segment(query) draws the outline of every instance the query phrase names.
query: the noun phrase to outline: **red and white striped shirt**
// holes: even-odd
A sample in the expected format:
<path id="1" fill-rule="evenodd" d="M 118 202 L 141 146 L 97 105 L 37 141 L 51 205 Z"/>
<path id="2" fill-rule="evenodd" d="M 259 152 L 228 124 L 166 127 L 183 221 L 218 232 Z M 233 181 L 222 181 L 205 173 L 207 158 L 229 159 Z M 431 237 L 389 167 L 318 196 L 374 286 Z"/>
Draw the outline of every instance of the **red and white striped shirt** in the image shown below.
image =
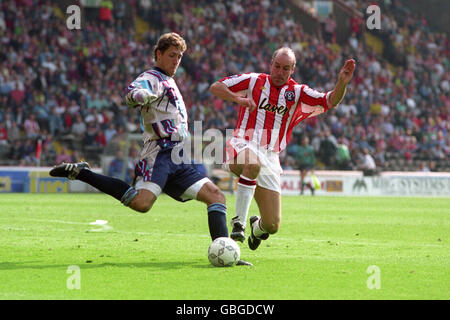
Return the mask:
<path id="1" fill-rule="evenodd" d="M 250 113 L 248 108 L 240 106 L 238 118 L 234 132 L 235 137 L 243 138 L 271 151 L 279 152 L 285 149 L 290 139 L 294 127 L 306 118 L 313 117 L 327 111 L 331 105 L 328 101 L 330 92 L 323 93 L 312 89 L 304 84 L 299 84 L 290 78 L 287 83 L 279 87 L 275 86 L 272 82 L 269 74 L 255 73 L 248 73 L 232 76 L 221 79 L 220 82 L 224 83 L 231 91 L 241 93 L 247 97 L 252 97 L 257 107 L 254 111 Z"/>

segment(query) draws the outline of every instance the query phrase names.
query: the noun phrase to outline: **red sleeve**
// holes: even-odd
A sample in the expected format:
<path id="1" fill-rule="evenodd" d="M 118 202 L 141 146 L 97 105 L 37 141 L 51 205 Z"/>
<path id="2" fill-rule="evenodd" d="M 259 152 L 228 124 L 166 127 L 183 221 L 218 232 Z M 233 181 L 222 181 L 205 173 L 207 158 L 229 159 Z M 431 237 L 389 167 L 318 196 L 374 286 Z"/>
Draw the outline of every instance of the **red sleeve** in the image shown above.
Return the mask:
<path id="1" fill-rule="evenodd" d="M 315 90 L 311 88 L 306 85 L 302 85 L 299 103 L 303 103 L 301 105 L 306 107 L 301 109 L 310 109 L 302 111 L 308 113 L 312 112 L 314 113 L 320 110 L 320 113 L 327 111 L 330 106 L 328 100 L 330 92 L 325 93 Z M 323 107 L 323 111 L 321 108 L 319 107 Z"/>
<path id="2" fill-rule="evenodd" d="M 293 126 L 297 125 L 300 122 L 308 118 L 314 117 L 327 111 L 330 107 L 328 99 L 330 92 L 324 93 L 312 89 L 306 85 L 301 85 L 300 90 L 300 95 L 294 115 L 292 121 Z"/>
<path id="3" fill-rule="evenodd" d="M 233 75 L 233 76 L 226 77 L 220 80 L 219 81 L 225 84 L 231 91 L 236 92 L 242 91 L 248 89 L 249 87 L 251 75 L 250 73 L 246 73 L 246 74 Z"/>

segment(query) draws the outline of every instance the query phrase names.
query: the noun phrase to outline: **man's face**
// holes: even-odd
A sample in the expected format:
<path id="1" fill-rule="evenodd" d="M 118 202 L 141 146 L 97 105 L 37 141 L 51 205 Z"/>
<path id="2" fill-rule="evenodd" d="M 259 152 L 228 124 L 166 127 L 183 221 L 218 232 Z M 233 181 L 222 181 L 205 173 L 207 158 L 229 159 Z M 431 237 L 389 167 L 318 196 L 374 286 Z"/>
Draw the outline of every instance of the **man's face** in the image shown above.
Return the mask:
<path id="1" fill-rule="evenodd" d="M 157 55 L 157 61 L 156 66 L 163 70 L 167 75 L 172 76 L 175 74 L 180 63 L 183 55 L 183 51 L 173 46 L 171 46 L 163 53 L 159 50 L 158 49 L 156 53 Z"/>
<path id="2" fill-rule="evenodd" d="M 294 70 L 294 62 L 293 58 L 289 55 L 284 53 L 279 53 L 272 61 L 270 65 L 270 76 L 272 81 L 275 86 L 282 86 L 288 81 Z"/>
<path id="3" fill-rule="evenodd" d="M 307 146 L 309 142 L 309 139 L 306 137 L 304 137 L 301 142 L 301 143 L 303 146 Z"/>

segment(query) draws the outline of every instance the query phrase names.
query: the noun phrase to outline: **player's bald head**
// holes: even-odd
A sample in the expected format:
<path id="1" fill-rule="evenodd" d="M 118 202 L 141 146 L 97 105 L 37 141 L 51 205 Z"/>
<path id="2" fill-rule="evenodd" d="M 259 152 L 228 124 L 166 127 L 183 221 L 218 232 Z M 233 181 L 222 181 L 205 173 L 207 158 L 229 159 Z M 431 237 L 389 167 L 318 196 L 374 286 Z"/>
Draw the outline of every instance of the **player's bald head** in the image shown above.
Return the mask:
<path id="1" fill-rule="evenodd" d="M 292 67 L 295 67 L 296 63 L 296 59 L 294 51 L 291 48 L 287 47 L 281 47 L 274 52 L 272 56 L 272 62 L 274 62 L 278 57 L 285 56 L 289 57 L 292 63 Z"/>

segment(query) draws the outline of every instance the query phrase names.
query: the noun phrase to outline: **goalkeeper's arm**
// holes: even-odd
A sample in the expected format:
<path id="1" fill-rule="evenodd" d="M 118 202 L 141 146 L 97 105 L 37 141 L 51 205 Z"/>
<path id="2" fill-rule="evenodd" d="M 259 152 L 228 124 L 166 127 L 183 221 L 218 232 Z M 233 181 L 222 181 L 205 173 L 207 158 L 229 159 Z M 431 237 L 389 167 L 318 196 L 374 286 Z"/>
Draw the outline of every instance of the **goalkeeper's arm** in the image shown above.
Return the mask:
<path id="1" fill-rule="evenodd" d="M 126 103 L 129 107 L 144 106 L 149 104 L 158 98 L 158 96 L 157 96 L 152 93 L 147 89 L 143 88 L 137 88 L 132 90 L 126 95 L 125 99 Z"/>

